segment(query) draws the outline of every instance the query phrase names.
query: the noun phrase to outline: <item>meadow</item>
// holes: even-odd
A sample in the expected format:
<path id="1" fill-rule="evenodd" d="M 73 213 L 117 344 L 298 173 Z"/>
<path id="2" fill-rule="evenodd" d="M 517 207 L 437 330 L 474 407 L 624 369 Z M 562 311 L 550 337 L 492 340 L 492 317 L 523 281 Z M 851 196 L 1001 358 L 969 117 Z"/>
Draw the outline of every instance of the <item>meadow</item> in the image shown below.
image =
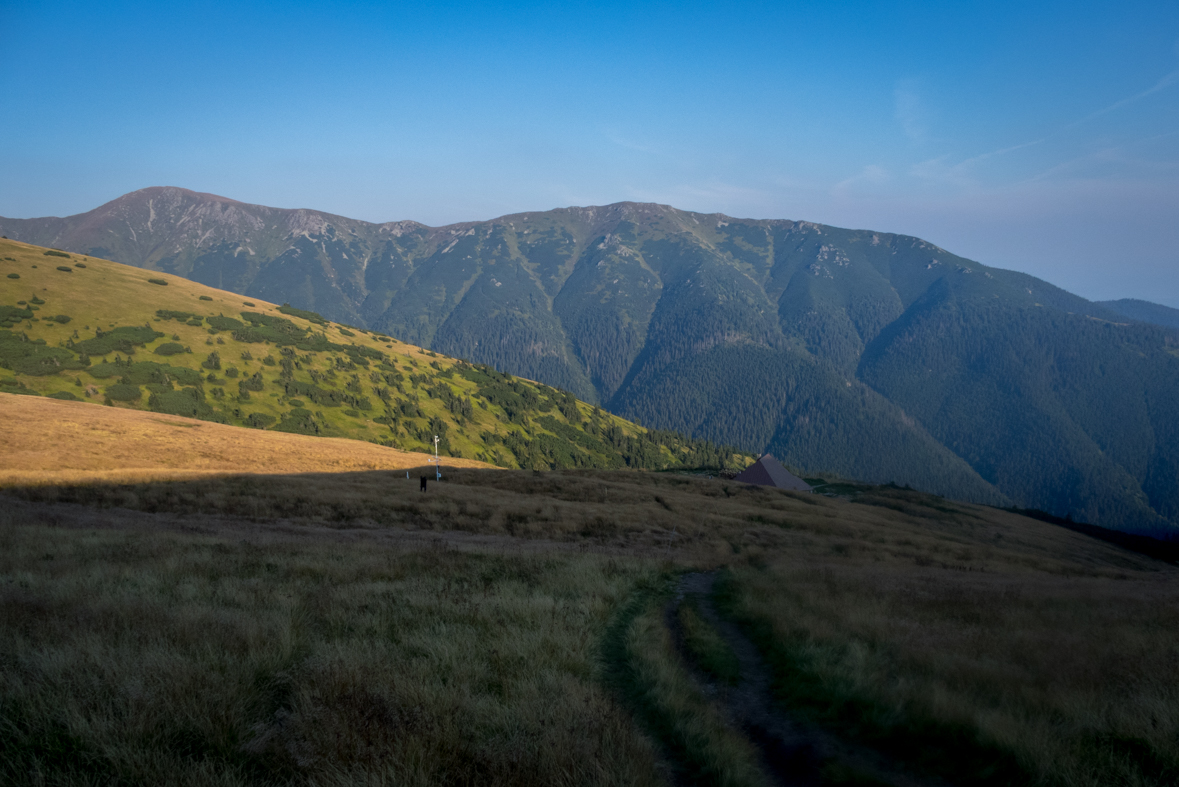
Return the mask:
<path id="1" fill-rule="evenodd" d="M 1176 567 L 1035 519 L 895 488 L 841 485 L 839 497 L 792 493 L 675 472 L 453 470 L 423 493 L 399 471 L 204 476 L 166 481 L 5 484 L 0 521 L 0 780 L 16 784 L 891 784 L 1162 785 L 1174 783 L 1179 762 L 1178 584 Z M 751 661 L 731 630 L 753 645 L 773 704 L 814 751 L 812 764 L 791 778 L 761 739 L 734 717 L 730 698 L 748 681 Z M 684 594 L 685 577 L 716 577 L 709 590 Z"/>

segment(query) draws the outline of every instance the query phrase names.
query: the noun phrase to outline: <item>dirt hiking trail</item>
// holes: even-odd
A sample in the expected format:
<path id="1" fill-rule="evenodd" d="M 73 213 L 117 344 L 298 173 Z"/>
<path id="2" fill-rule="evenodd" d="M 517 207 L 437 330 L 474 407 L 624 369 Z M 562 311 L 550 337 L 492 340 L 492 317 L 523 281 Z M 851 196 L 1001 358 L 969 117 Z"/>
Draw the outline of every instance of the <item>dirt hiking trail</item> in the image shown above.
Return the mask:
<path id="1" fill-rule="evenodd" d="M 771 671 L 754 645 L 735 624 L 718 614 L 712 599 L 717 571 L 684 574 L 680 579 L 674 596 L 665 609 L 665 620 L 680 654 L 702 691 L 721 707 L 731 727 L 742 732 L 759 751 L 763 770 L 770 782 L 787 787 L 813 787 L 835 783 L 905 787 L 948 787 L 944 781 L 916 778 L 882 752 L 851 743 L 794 717 L 773 701 Z M 696 664 L 686 645 L 678 613 L 685 601 L 691 601 L 701 616 L 720 636 L 729 647 L 739 663 L 739 678 L 735 685 L 729 686 L 713 679 Z M 831 765 L 837 765 L 843 777 L 825 778 Z"/>

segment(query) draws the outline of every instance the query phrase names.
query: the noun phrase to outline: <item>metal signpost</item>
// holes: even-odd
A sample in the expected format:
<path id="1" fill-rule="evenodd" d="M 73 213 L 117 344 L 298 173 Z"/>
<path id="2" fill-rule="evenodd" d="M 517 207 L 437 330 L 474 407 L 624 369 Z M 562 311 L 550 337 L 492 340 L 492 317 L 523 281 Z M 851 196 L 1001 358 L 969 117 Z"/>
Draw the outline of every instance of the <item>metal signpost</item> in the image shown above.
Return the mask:
<path id="1" fill-rule="evenodd" d="M 428 457 L 428 462 L 435 465 L 436 469 L 436 480 L 440 480 L 441 476 L 440 469 L 440 460 L 438 454 L 439 437 L 434 435 L 435 453 L 434 457 Z"/>

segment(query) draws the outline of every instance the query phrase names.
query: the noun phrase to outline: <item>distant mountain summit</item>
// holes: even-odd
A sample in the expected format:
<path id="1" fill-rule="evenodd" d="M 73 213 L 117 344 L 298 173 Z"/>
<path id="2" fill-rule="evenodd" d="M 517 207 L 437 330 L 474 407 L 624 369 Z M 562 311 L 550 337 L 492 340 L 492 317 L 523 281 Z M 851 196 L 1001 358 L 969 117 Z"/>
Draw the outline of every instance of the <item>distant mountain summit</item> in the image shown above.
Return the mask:
<path id="1" fill-rule="evenodd" d="M 891 481 L 962 498 L 1041 509 L 1080 520 L 1141 531 L 1168 530 L 1179 517 L 1179 332 L 1129 319 L 1112 304 L 1095 304 L 1026 274 L 984 266 L 914 237 L 788 220 L 749 220 L 640 203 L 567 208 L 433 228 L 414 222 L 368 223 L 310 210 L 279 210 L 180 189 L 154 188 L 135 192 L 77 217 L 0 221 L 0 231 L 15 239 L 118 260 L 273 302 L 285 303 L 559 387 L 641 423 L 781 457 L 807 474 L 830 471 L 866 481 Z"/>
<path id="2" fill-rule="evenodd" d="M 1122 299 L 1109 301 L 1097 302 L 1102 306 L 1124 317 L 1137 321 L 1175 329 L 1179 329 L 1179 310 L 1165 306 L 1138 299 Z"/>

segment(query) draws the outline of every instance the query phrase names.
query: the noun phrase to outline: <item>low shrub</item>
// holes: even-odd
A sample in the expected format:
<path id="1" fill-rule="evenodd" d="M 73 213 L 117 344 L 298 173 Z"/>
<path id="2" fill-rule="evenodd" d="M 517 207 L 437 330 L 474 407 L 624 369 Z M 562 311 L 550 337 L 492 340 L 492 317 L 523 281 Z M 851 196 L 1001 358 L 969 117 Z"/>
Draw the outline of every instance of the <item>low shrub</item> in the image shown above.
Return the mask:
<path id="1" fill-rule="evenodd" d="M 142 391 L 137 385 L 121 383 L 117 383 L 106 388 L 105 393 L 106 397 L 114 401 L 127 401 L 125 402 L 138 401 L 142 396 Z"/>
<path id="2" fill-rule="evenodd" d="M 156 311 L 156 316 L 165 320 L 170 320 L 174 319 L 182 322 L 194 319 L 198 321 L 202 319 L 199 315 L 187 312 L 161 309 Z"/>
<path id="3" fill-rule="evenodd" d="M 246 423 L 249 427 L 263 429 L 273 424 L 278 420 L 274 416 L 262 413 L 252 413 L 246 418 Z"/>
<path id="4" fill-rule="evenodd" d="M 69 254 L 56 250 L 47 250 L 43 252 L 43 256 L 61 257 L 63 258 L 70 259 L 71 258 Z"/>
<path id="5" fill-rule="evenodd" d="M 87 265 L 81 262 L 74 262 L 74 267 L 83 269 L 87 268 Z"/>
<path id="6" fill-rule="evenodd" d="M 57 266 L 55 270 L 72 273 L 73 269 L 68 266 Z"/>
<path id="7" fill-rule="evenodd" d="M 185 353 L 185 349 L 182 344 L 175 342 L 167 342 L 156 347 L 153 352 L 157 355 L 168 356 Z"/>
<path id="8" fill-rule="evenodd" d="M 150 283 L 162 286 L 167 286 L 168 282 L 163 279 L 153 278 L 149 278 L 147 281 Z"/>
<path id="9" fill-rule="evenodd" d="M 317 313 L 291 307 L 289 303 L 285 303 L 277 309 L 281 313 L 302 318 L 319 325 L 327 325 L 328 321 Z M 245 304 L 249 306 L 253 306 L 253 304 Z"/>
<path id="10" fill-rule="evenodd" d="M 12 279 L 19 279 L 20 275 L 16 273 L 9 273 L 8 275 L 7 273 L 7 278 Z"/>
<path id="11" fill-rule="evenodd" d="M 199 300 L 206 301 L 211 301 L 213 300 L 211 296 L 201 295 L 200 297 L 199 295 Z"/>
<path id="12" fill-rule="evenodd" d="M 152 395 L 149 399 L 148 406 L 154 412 L 191 417 L 225 424 L 226 419 L 205 402 L 204 394 L 198 389 L 191 387 L 187 387 L 176 391 Z"/>
<path id="13" fill-rule="evenodd" d="M 65 315 L 59 315 L 61 314 L 46 318 L 61 324 L 65 324 L 69 323 L 72 319 L 72 317 Z"/>
<path id="14" fill-rule="evenodd" d="M 60 391 L 48 395 L 48 398 L 69 401 L 79 401 L 79 398 L 71 392 L 67 391 Z"/>

